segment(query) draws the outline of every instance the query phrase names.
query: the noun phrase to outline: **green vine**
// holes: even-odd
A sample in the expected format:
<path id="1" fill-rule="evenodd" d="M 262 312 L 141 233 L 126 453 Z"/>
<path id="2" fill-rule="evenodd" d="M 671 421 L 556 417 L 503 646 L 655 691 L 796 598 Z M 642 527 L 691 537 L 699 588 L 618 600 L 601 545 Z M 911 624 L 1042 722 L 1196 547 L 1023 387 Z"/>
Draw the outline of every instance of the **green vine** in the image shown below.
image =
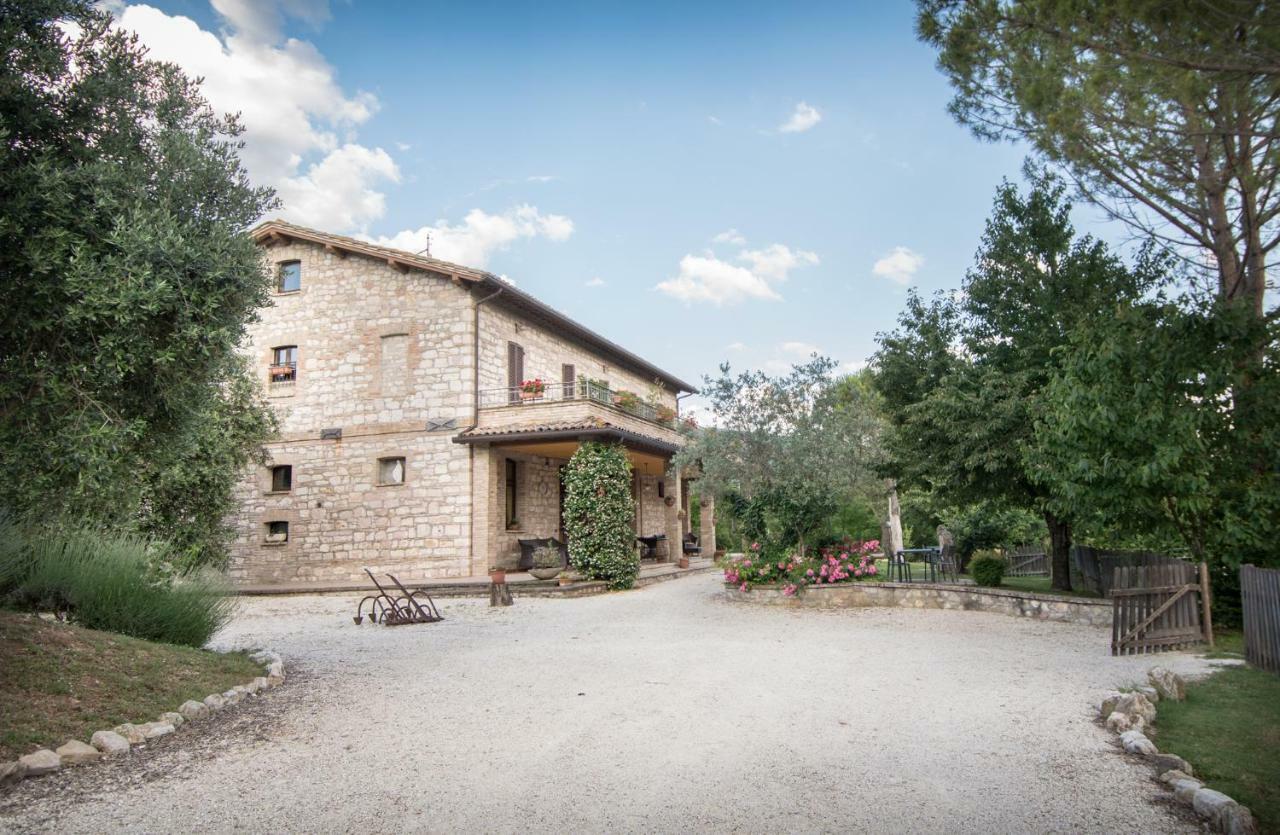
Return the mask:
<path id="1" fill-rule="evenodd" d="M 633 522 L 635 510 L 631 492 L 631 465 L 621 444 L 582 443 L 565 469 L 565 529 L 572 566 L 588 578 L 606 581 L 614 589 L 631 588 L 638 574 L 639 563 L 634 544 Z"/>

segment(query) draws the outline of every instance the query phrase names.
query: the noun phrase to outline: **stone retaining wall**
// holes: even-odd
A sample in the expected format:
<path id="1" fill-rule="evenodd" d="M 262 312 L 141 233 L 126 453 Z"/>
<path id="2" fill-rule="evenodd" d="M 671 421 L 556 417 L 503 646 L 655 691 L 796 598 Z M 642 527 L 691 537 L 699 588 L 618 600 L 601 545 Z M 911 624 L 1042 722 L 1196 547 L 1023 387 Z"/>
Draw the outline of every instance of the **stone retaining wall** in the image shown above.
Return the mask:
<path id="1" fill-rule="evenodd" d="M 1106 628 L 1112 625 L 1112 605 L 1110 600 L 1056 596 L 1000 589 L 917 583 L 877 583 L 858 582 L 808 587 L 791 596 L 784 595 L 780 586 L 756 586 L 745 592 L 726 583 L 726 595 L 733 600 L 798 607 L 829 608 L 890 607 L 985 611 L 1043 620 L 1074 623 Z"/>

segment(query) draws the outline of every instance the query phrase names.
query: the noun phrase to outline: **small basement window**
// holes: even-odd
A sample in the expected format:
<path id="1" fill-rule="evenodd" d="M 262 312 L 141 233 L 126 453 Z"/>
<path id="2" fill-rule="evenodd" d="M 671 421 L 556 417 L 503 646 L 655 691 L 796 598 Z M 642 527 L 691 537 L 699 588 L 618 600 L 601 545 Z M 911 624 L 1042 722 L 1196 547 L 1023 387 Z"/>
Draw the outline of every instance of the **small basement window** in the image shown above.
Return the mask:
<path id="1" fill-rule="evenodd" d="M 281 262 L 278 266 L 277 279 L 277 293 L 290 293 L 299 291 L 301 287 L 301 264 L 299 260 Z"/>
<path id="2" fill-rule="evenodd" d="M 405 479 L 405 459 L 400 457 L 379 458 L 378 465 L 378 481 L 380 485 L 390 485 L 403 484 Z"/>
<path id="3" fill-rule="evenodd" d="M 286 492 L 291 491 L 292 485 L 292 465 L 278 465 L 271 468 L 271 490 L 274 492 Z"/>
<path id="4" fill-rule="evenodd" d="M 285 521 L 272 521 L 267 523 L 266 540 L 266 544 L 282 544 L 288 542 L 289 538 L 289 522 Z"/>

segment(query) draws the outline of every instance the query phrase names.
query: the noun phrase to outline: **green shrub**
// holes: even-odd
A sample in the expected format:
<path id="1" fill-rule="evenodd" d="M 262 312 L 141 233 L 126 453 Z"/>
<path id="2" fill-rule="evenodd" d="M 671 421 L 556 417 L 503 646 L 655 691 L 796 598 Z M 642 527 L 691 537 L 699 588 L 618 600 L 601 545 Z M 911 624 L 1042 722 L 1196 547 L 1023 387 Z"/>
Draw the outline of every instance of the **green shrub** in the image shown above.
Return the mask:
<path id="1" fill-rule="evenodd" d="M 631 494 L 631 466 L 622 445 L 588 442 L 581 445 L 567 465 L 564 478 L 565 494 L 564 522 L 571 564 L 587 578 L 605 580 L 614 589 L 631 588 L 639 571 L 639 560 L 635 548 L 633 525 L 635 509 Z"/>
<path id="2" fill-rule="evenodd" d="M 165 546 L 125 535 L 84 528 L 27 528 L 8 520 L 0 520 L 0 599 L 8 606 L 36 611 L 54 611 L 87 628 L 109 631 L 157 642 L 202 647 L 229 618 L 234 603 L 220 577 L 209 572 L 169 578 L 158 574 L 150 567 L 157 562 L 154 551 Z"/>
<path id="3" fill-rule="evenodd" d="M 969 565 L 969 572 L 977 585 L 987 587 L 998 587 L 1002 581 L 1006 565 L 1004 560 L 993 555 L 982 555 L 974 558 Z"/>

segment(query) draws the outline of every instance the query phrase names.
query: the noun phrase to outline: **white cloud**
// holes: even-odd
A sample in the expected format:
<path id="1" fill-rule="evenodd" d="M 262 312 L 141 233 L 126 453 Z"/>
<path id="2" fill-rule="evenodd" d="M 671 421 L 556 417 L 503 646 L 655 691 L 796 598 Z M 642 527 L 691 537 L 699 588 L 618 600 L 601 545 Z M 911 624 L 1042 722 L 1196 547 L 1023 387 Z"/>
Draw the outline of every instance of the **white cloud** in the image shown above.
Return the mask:
<path id="1" fill-rule="evenodd" d="M 677 276 L 657 284 L 655 289 L 687 302 L 706 301 L 718 305 L 737 303 L 749 299 L 778 300 L 782 298 L 774 286 L 785 281 L 792 269 L 819 263 L 818 256 L 812 252 L 792 250 L 783 244 L 774 244 L 762 250 L 741 250 L 735 259 L 748 265 L 742 266 L 723 259 L 709 252 L 703 255 L 688 254 L 681 259 Z"/>
<path id="2" fill-rule="evenodd" d="M 484 268 L 493 252 L 504 250 L 516 240 L 543 237 L 556 242 L 567 240 L 574 231 L 573 221 L 566 216 L 541 213 L 536 206 L 520 205 L 499 214 L 491 214 L 477 208 L 470 211 L 461 224 L 453 225 L 442 219 L 433 226 L 423 226 L 415 230 L 404 230 L 392 236 L 374 239 L 376 243 L 413 252 L 429 249 L 430 255 L 435 258 L 477 268 Z"/>
<path id="3" fill-rule="evenodd" d="M 402 152 L 407 152 L 413 147 L 410 143 L 399 141 L 395 143 L 397 149 Z"/>
<path id="4" fill-rule="evenodd" d="M 867 368 L 870 363 L 866 360 L 856 360 L 852 361 L 846 360 L 840 364 L 835 372 L 840 375 L 848 375 L 855 374 Z"/>
<path id="5" fill-rule="evenodd" d="M 325 0 L 211 0 L 223 23 L 218 33 L 205 30 L 189 17 L 167 14 L 147 5 L 118 3 L 113 7 L 119 28 L 136 32 L 154 59 L 176 63 L 190 76 L 203 78 L 202 92 L 216 111 L 239 113 L 245 129 L 241 159 L 254 184 L 278 187 L 285 204 L 282 215 L 336 232 L 355 231 L 381 216 L 386 205 L 378 185 L 399 180 L 399 172 L 392 158 L 380 148 L 369 148 L 357 143 L 354 132 L 378 110 L 378 101 L 371 93 L 346 94 L 337 82 L 335 70 L 311 42 L 283 36 L 283 21 L 287 17 L 318 25 L 329 17 Z"/>
<path id="6" fill-rule="evenodd" d="M 778 127 L 778 131 L 784 133 L 796 133 L 808 131 L 818 124 L 824 118 L 819 110 L 805 102 L 801 101 L 796 106 L 789 119 Z"/>
<path id="7" fill-rule="evenodd" d="M 744 351 L 748 349 L 748 346 L 744 343 L 740 341 L 735 341 L 727 346 L 727 350 L 738 352 Z"/>
<path id="8" fill-rule="evenodd" d="M 783 244 L 774 244 L 762 250 L 744 250 L 738 258 L 751 264 L 752 271 L 768 280 L 778 282 L 785 281 L 790 271 L 799 267 L 816 265 L 820 262 L 816 253 L 799 250 L 792 250 Z"/>
<path id="9" fill-rule="evenodd" d="M 815 354 L 822 354 L 821 348 L 815 344 L 797 341 L 783 342 L 780 346 L 781 351 L 787 354 L 805 357 Z"/>
<path id="10" fill-rule="evenodd" d="M 717 305 L 739 302 L 748 298 L 780 300 L 781 296 L 763 279 L 745 268 L 728 263 L 713 256 L 698 256 L 690 254 L 681 258 L 679 274 L 674 278 L 659 283 L 655 289 L 687 302 L 708 301 Z"/>
<path id="11" fill-rule="evenodd" d="M 553 175 L 533 175 L 527 177 L 525 181 L 531 182 L 542 183 L 551 182 L 557 178 Z"/>
<path id="12" fill-rule="evenodd" d="M 707 118 L 709 122 L 713 124 L 718 126 L 723 124 L 721 119 L 713 115 L 708 115 Z"/>
<path id="13" fill-rule="evenodd" d="M 584 286 L 591 288 L 600 287 L 605 286 L 607 282 L 603 279 L 597 276 L 590 279 L 584 283 Z"/>
<path id="14" fill-rule="evenodd" d="M 909 284 L 915 274 L 925 262 L 924 257 L 903 246 L 898 246 L 877 261 L 872 268 L 875 275 L 887 278 L 897 283 L 905 285 Z"/>
<path id="15" fill-rule="evenodd" d="M 740 246 L 746 244 L 746 238 L 735 228 L 731 228 L 718 234 L 712 238 L 712 243 L 726 243 Z"/>

